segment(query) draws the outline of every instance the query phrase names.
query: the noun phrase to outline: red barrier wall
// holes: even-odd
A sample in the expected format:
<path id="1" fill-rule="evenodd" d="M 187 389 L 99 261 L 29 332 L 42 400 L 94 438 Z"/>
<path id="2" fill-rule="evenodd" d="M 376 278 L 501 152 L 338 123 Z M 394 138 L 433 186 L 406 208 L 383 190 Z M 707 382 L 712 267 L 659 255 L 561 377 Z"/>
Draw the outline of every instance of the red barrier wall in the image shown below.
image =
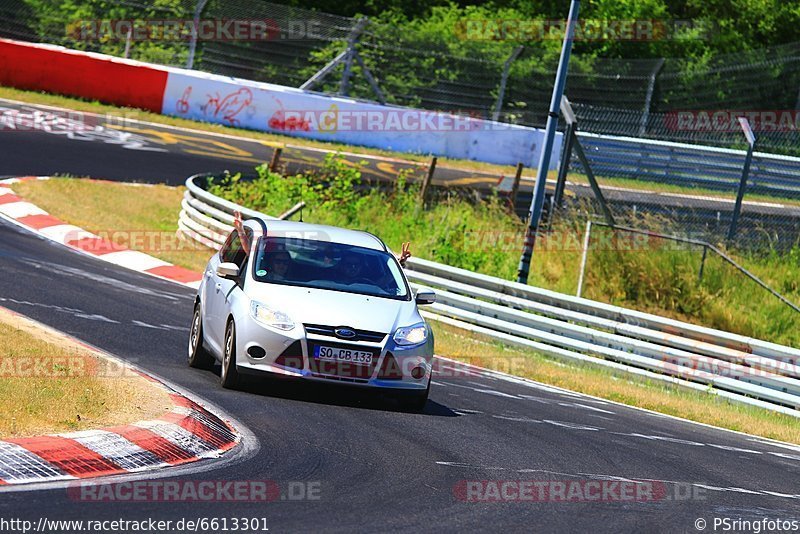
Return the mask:
<path id="1" fill-rule="evenodd" d="M 43 91 L 96 100 L 106 103 L 148 110 L 160 113 L 168 75 L 167 71 L 144 64 L 97 54 L 92 54 L 50 46 L 0 39 L 0 84 L 23 89 Z"/>

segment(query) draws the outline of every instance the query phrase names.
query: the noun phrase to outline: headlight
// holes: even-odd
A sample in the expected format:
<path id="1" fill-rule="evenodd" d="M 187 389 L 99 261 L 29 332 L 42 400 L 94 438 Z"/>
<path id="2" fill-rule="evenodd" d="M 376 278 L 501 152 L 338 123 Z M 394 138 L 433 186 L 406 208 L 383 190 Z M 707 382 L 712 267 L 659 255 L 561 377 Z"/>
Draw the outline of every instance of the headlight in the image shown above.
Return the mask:
<path id="1" fill-rule="evenodd" d="M 397 344 L 402 346 L 407 345 L 417 345 L 425 342 L 427 338 L 427 327 L 423 322 L 415 325 L 397 329 L 393 337 L 394 340 Z"/>
<path id="2" fill-rule="evenodd" d="M 250 315 L 257 321 L 267 326 L 286 331 L 292 330 L 295 325 L 289 315 L 281 311 L 269 307 L 262 303 L 251 301 Z"/>

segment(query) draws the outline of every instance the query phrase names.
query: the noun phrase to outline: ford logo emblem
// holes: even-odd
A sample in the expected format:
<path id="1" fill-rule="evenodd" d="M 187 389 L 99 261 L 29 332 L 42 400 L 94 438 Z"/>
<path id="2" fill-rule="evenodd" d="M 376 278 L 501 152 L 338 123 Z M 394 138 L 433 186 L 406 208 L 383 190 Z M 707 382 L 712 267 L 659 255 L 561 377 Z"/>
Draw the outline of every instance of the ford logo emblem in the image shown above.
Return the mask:
<path id="1" fill-rule="evenodd" d="M 355 331 L 349 328 L 343 327 L 335 328 L 334 332 L 337 337 L 347 339 L 351 339 L 357 336 Z"/>

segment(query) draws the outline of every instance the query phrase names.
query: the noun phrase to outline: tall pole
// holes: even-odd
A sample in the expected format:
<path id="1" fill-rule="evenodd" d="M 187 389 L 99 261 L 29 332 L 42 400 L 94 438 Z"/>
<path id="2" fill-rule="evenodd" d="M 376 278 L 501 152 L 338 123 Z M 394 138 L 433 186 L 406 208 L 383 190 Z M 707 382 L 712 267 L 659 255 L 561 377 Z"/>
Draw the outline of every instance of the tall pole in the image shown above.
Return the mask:
<path id="1" fill-rule="evenodd" d="M 572 0 L 569 15 L 567 29 L 563 44 L 546 126 L 544 143 L 540 157 L 536 181 L 528 218 L 528 226 L 517 275 L 517 283 L 527 283 L 531 261 L 545 197 L 545 186 L 557 127 L 559 107 L 565 86 L 575 27 L 577 23 L 580 1 Z"/>
<path id="2" fill-rule="evenodd" d="M 747 118 L 743 117 L 739 117 L 739 122 L 748 143 L 748 149 L 746 155 L 741 177 L 731 221 L 727 238 L 731 245 L 737 230 L 738 222 L 742 209 L 742 205 L 754 151 L 756 138 Z"/>

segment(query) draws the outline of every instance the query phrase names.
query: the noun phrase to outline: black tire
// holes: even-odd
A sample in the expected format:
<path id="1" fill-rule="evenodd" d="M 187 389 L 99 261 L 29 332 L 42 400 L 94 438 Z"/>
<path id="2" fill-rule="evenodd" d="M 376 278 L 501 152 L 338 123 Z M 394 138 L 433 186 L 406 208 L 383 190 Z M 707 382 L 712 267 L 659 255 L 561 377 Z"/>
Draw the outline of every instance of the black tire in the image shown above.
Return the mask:
<path id="1" fill-rule="evenodd" d="M 422 412 L 426 407 L 430 391 L 430 380 L 427 387 L 423 392 L 406 393 L 398 397 L 399 404 L 404 410 L 412 412 Z"/>
<path id="2" fill-rule="evenodd" d="M 239 376 L 235 361 L 236 343 L 236 334 L 234 321 L 230 319 L 226 328 L 222 366 L 220 377 L 221 385 L 227 389 L 234 389 L 238 386 L 239 380 Z"/>
<path id="3" fill-rule="evenodd" d="M 194 310 L 188 345 L 188 363 L 190 367 L 201 369 L 210 369 L 214 363 L 214 358 L 203 346 L 203 331 L 202 318 L 200 304 L 196 303 Z"/>

